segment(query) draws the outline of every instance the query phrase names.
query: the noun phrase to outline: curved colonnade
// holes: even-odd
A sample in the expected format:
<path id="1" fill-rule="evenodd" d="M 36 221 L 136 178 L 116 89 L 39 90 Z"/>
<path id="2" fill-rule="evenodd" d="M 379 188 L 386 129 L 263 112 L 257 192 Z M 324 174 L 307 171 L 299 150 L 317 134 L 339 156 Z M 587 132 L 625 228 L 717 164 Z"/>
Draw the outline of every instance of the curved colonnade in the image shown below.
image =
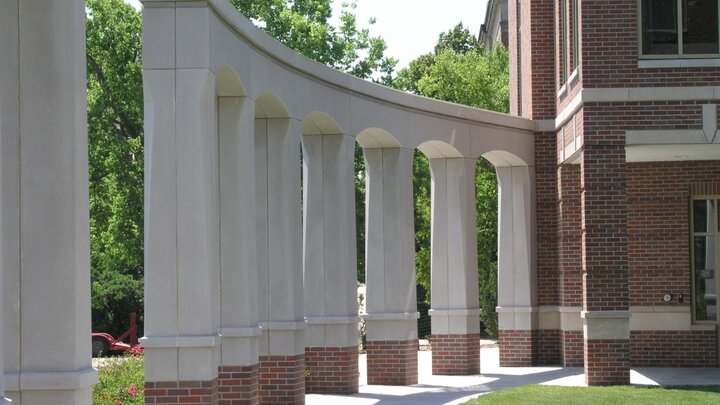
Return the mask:
<path id="1" fill-rule="evenodd" d="M 416 97 L 359 80 L 308 60 L 269 38 L 222 0 L 202 2 L 145 1 L 144 8 L 144 68 L 146 135 L 146 286 L 146 377 L 150 394 L 165 395 L 174 387 L 218 388 L 218 399 L 268 403 L 303 403 L 304 392 L 352 393 L 358 390 L 355 214 L 353 153 L 356 141 L 363 147 L 367 169 L 366 242 L 368 383 L 404 385 L 417 382 L 417 317 L 415 293 L 412 171 L 413 150 L 418 147 L 430 160 L 432 175 L 432 310 L 434 373 L 471 374 L 479 372 L 479 315 L 477 286 L 474 187 L 475 160 L 482 155 L 496 166 L 501 185 L 500 228 L 501 306 L 511 309 L 511 323 L 528 323 L 514 307 L 533 307 L 534 155 L 533 123 L 528 120 Z"/>

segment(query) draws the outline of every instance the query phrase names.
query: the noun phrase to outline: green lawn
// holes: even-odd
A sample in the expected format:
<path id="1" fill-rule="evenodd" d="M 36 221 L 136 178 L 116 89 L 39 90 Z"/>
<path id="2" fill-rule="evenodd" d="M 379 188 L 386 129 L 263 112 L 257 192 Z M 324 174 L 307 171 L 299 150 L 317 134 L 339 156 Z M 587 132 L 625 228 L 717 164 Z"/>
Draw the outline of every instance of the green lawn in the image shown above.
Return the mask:
<path id="1" fill-rule="evenodd" d="M 650 405 L 673 404 L 683 405 L 690 404 L 720 404 L 720 386 L 706 386 L 659 388 L 631 387 L 632 386 L 612 387 L 565 387 L 531 385 L 507 389 L 491 393 L 465 403 L 466 405 L 497 404 L 543 404 L 562 405 L 585 404 L 615 404 Z"/>

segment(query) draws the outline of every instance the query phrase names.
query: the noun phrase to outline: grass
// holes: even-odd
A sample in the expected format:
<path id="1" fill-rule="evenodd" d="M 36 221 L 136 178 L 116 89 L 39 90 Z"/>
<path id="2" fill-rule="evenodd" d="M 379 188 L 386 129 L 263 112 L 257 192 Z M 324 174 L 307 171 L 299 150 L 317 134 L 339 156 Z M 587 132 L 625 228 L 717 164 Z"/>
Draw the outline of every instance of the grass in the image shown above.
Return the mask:
<path id="1" fill-rule="evenodd" d="M 511 388 L 491 393 L 465 403 L 466 405 L 501 404 L 546 404 L 559 405 L 590 404 L 594 405 L 609 404 L 655 405 L 674 404 L 682 405 L 691 404 L 720 404 L 720 386 L 690 386 L 663 388 L 622 386 L 618 387 L 564 387 L 533 385 L 523 386 L 524 387 Z"/>
<path id="2" fill-rule="evenodd" d="M 143 393 L 144 385 L 144 359 L 142 355 L 133 354 L 129 354 L 122 357 L 113 358 L 99 369 L 99 382 L 93 386 L 93 405 L 140 405 L 144 404 L 144 397 Z"/>

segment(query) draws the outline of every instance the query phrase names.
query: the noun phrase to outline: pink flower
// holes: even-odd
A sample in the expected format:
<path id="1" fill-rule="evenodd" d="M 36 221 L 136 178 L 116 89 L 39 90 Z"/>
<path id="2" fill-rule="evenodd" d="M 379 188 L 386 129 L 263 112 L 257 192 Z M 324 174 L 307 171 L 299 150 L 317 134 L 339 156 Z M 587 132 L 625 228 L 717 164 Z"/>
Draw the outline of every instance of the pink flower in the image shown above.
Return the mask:
<path id="1" fill-rule="evenodd" d="M 124 387 L 124 391 L 131 396 L 136 396 L 138 392 L 137 387 L 133 384 L 132 384 L 125 388 Z"/>

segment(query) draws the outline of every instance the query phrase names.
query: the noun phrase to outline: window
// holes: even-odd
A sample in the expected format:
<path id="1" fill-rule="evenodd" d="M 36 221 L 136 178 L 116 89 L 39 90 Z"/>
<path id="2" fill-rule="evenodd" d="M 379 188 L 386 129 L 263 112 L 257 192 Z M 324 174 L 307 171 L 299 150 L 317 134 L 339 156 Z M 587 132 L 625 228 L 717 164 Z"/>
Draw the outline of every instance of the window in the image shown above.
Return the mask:
<path id="1" fill-rule="evenodd" d="M 640 15 L 640 21 L 641 41 L 640 48 L 642 56 L 665 57 L 717 57 L 720 53 L 718 16 L 720 12 L 718 5 L 718 0 L 641 0 Z"/>
<path id="2" fill-rule="evenodd" d="M 693 316 L 695 321 L 718 321 L 717 295 L 718 291 L 718 279 L 716 273 L 720 259 L 718 253 L 720 253 L 720 235 L 718 230 L 720 226 L 720 217 L 718 213 L 718 207 L 720 200 L 716 197 L 710 198 L 696 197 L 692 199 L 691 214 L 691 245 L 693 284 Z"/>

